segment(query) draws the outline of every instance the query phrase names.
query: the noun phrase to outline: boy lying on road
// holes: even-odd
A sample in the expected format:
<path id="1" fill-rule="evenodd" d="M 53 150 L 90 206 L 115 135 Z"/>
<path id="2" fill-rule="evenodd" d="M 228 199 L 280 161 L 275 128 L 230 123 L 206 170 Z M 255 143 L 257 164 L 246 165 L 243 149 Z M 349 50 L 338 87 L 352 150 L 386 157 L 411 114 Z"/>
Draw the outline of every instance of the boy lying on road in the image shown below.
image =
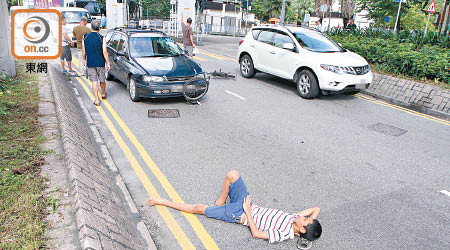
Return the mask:
<path id="1" fill-rule="evenodd" d="M 176 203 L 160 198 L 150 198 L 147 202 L 148 206 L 161 205 L 169 207 L 185 212 L 204 215 L 208 217 L 229 222 L 239 223 L 243 225 L 249 226 L 253 237 L 263 239 L 268 239 L 269 243 L 280 242 L 287 239 L 294 239 L 294 235 L 299 236 L 310 241 L 318 239 L 321 235 L 322 231 L 321 226 L 317 219 L 320 211 L 320 207 L 315 207 L 303 210 L 297 213 L 291 214 L 275 209 L 263 208 L 251 203 L 251 199 L 241 176 L 238 171 L 234 171 L 227 172 L 219 198 L 214 205 Z M 228 196 L 230 197 L 230 203 L 224 204 Z"/>

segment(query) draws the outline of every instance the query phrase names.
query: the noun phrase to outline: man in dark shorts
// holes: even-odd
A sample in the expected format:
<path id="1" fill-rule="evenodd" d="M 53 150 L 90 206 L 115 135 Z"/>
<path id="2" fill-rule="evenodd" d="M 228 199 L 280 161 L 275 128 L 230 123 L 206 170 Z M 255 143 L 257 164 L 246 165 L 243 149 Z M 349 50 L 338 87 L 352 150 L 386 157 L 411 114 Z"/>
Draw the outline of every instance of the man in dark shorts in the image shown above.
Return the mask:
<path id="1" fill-rule="evenodd" d="M 181 22 L 183 37 L 183 45 L 185 49 L 188 53 L 188 56 L 193 57 L 194 55 L 193 51 L 196 46 L 193 40 L 193 33 L 191 25 L 192 25 L 192 19 L 190 18 L 187 19 L 186 24 L 184 24 L 183 15 L 183 13 L 181 13 Z"/>
<path id="2" fill-rule="evenodd" d="M 294 236 L 299 236 L 310 241 L 318 239 L 321 235 L 322 231 L 321 226 L 317 219 L 320 212 L 320 207 L 315 207 L 291 214 L 287 213 L 280 210 L 260 207 L 252 203 L 245 184 L 238 171 L 233 170 L 228 172 L 225 178 L 219 198 L 213 205 L 176 203 L 160 198 L 150 198 L 147 202 L 148 206 L 161 205 L 173 208 L 184 212 L 204 215 L 208 217 L 228 222 L 238 223 L 249 227 L 254 238 L 266 239 L 271 243 L 278 242 L 289 239 L 294 239 Z M 227 204 L 224 203 L 229 196 L 231 201 Z"/>
<path id="3" fill-rule="evenodd" d="M 67 73 L 65 66 L 65 62 L 66 60 L 69 68 L 69 72 L 70 74 L 74 74 L 75 72 L 73 71 L 71 63 L 72 61 L 71 47 L 73 43 L 71 39 L 68 35 L 68 29 L 66 26 L 66 19 L 63 15 L 62 20 L 62 52 L 60 56 L 60 60 L 63 73 Z"/>
<path id="4" fill-rule="evenodd" d="M 94 20 L 91 24 L 92 32 L 86 35 L 85 36 L 82 43 L 82 51 L 84 60 L 83 65 L 86 65 L 88 69 L 88 78 L 92 83 L 92 87 L 94 94 L 95 98 L 94 105 L 98 106 L 100 105 L 98 93 L 98 82 L 100 82 L 102 93 L 102 99 L 106 99 L 106 93 L 105 70 L 109 72 L 110 66 L 108 57 L 108 53 L 106 47 L 106 41 L 104 37 L 99 34 L 101 27 L 101 20 Z M 104 68 L 106 63 L 106 69 Z"/>

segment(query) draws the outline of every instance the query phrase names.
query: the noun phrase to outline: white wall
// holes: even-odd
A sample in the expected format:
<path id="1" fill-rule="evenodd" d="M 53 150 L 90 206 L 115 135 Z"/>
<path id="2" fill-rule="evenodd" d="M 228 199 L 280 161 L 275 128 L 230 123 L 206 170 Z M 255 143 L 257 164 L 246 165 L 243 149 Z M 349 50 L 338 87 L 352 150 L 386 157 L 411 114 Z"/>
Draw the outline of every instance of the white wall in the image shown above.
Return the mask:
<path id="1" fill-rule="evenodd" d="M 120 3 L 117 3 L 117 0 L 106 0 L 106 4 L 107 28 L 109 29 L 117 27 L 122 27 L 126 24 L 126 20 L 124 16 L 124 12 L 123 7 L 124 9 L 124 4 Z"/>
<path id="2" fill-rule="evenodd" d="M 15 62 L 11 52 L 11 40 L 10 33 L 11 35 L 7 1 L 0 1 L 0 48 L 7 48 L 0 50 L 0 72 L 4 72 L 11 76 L 16 76 Z"/>

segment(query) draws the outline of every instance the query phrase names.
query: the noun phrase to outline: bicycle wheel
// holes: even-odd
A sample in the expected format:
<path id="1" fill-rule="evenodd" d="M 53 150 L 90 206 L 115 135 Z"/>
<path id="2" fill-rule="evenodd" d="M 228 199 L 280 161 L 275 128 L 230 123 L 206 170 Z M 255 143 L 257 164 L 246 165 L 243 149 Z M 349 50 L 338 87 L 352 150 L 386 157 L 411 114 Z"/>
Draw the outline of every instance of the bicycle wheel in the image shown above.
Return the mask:
<path id="1" fill-rule="evenodd" d="M 192 102 L 194 102 L 200 99 L 207 93 L 209 86 L 209 81 L 205 78 L 192 78 L 184 84 L 183 89 L 183 95 L 187 101 Z"/>

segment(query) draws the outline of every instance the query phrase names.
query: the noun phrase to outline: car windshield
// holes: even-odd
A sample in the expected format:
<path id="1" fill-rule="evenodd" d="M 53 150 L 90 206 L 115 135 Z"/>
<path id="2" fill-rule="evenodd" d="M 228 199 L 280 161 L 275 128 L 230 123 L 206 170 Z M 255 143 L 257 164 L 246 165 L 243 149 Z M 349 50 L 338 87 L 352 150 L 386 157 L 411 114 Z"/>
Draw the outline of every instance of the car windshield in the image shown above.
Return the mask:
<path id="1" fill-rule="evenodd" d="M 345 50 L 335 42 L 327 37 L 317 32 L 306 32 L 304 33 L 294 33 L 295 36 L 300 45 L 304 48 L 314 52 L 328 53 L 333 52 L 344 52 Z"/>
<path id="2" fill-rule="evenodd" d="M 69 23 L 78 23 L 81 21 L 81 17 L 84 16 L 88 18 L 89 18 L 88 13 L 83 11 L 66 11 L 61 14 L 66 18 L 66 22 Z"/>
<path id="3" fill-rule="evenodd" d="M 81 2 L 76 2 L 76 7 L 79 7 L 84 8 L 89 11 L 90 14 L 93 15 L 100 15 L 100 11 L 99 4 L 97 2 L 79 1 Z"/>
<path id="4" fill-rule="evenodd" d="M 177 56 L 183 54 L 180 48 L 171 38 L 167 37 L 130 37 L 130 53 L 132 57 L 158 57 Z"/>

